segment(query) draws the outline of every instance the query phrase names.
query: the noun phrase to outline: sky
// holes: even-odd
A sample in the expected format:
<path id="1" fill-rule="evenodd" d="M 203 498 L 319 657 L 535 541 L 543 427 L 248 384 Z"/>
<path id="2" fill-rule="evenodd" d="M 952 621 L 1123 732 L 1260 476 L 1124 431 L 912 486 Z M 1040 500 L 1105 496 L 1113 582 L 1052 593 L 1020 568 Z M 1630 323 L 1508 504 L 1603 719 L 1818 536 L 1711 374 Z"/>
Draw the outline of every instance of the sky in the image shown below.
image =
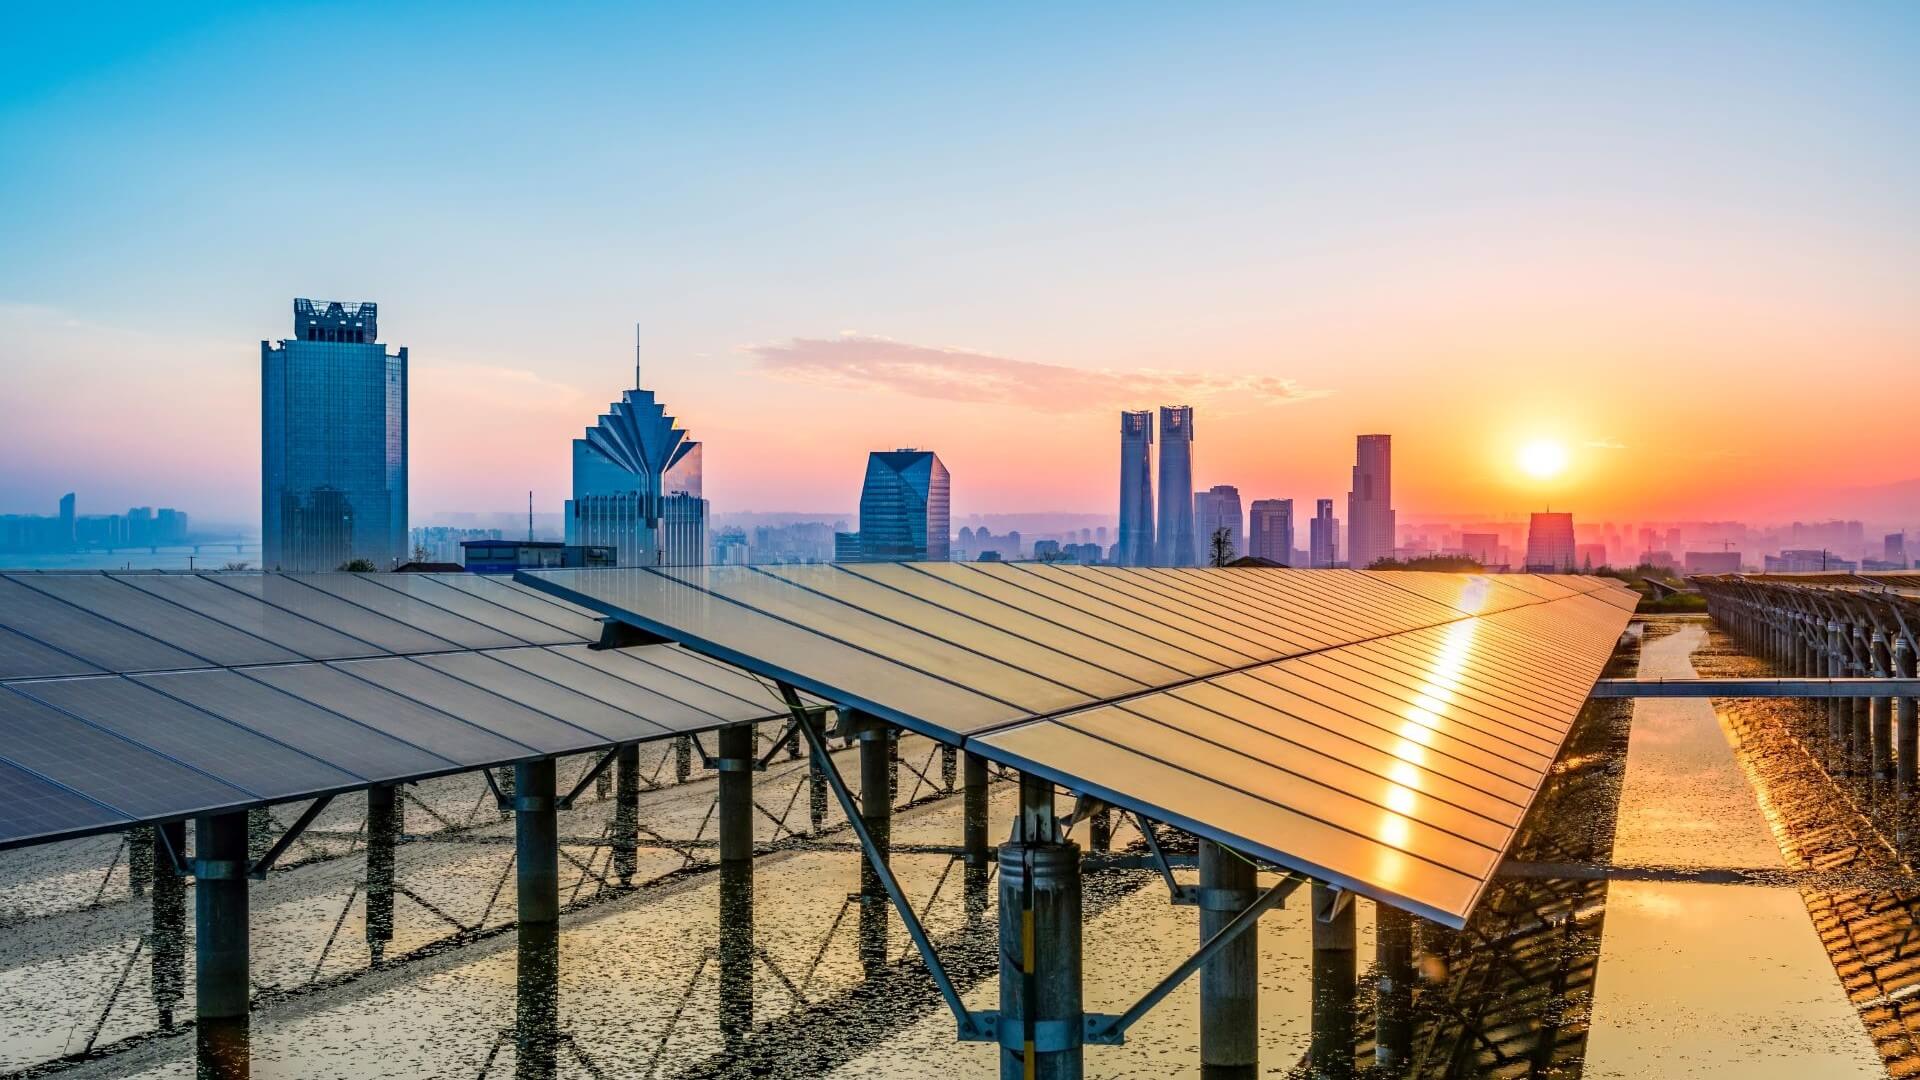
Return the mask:
<path id="1" fill-rule="evenodd" d="M 415 522 L 455 510 L 558 509 L 569 489 L 570 441 L 632 381 L 636 323 L 645 381 L 704 445 L 707 494 L 718 510 L 850 510 L 869 449 L 933 448 L 954 473 L 954 512 L 1114 511 L 1119 409 L 1194 404 L 1198 485 L 1237 484 L 1243 497 L 1344 498 L 1357 433 L 1391 432 L 1401 513 L 1514 514 L 1551 505 L 1585 520 L 1862 514 L 1920 519 L 1913 409 L 1920 378 L 1920 6 L 1745 3 L 1706 5 L 491 5 L 37 5 L 9 15 L 13 43 L 0 70 L 0 512 L 49 512 L 60 492 L 79 490 L 83 512 L 173 504 L 205 518 L 258 518 L 259 342 L 290 334 L 292 297 L 378 301 L 383 340 L 411 351 L 411 506 Z M 1543 480 L 1516 467 L 1520 447 L 1540 439 L 1565 447 L 1569 468 Z"/>

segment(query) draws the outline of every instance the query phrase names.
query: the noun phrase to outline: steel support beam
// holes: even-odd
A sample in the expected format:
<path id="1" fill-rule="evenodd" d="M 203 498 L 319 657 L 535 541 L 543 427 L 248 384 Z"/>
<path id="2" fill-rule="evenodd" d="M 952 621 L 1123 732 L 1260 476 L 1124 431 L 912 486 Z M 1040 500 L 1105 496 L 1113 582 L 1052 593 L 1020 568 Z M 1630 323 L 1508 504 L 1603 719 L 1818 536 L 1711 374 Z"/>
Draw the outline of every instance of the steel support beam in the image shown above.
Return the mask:
<path id="1" fill-rule="evenodd" d="M 196 1036 L 200 1077 L 213 1078 L 247 1077 L 249 1070 L 249 1015 L 251 988 L 249 970 L 249 825 L 246 811 L 201 817 L 195 821 L 196 997 Z"/>
<path id="2" fill-rule="evenodd" d="M 1644 698 L 1816 698 L 1863 701 L 1874 694 L 1897 695 L 1920 695 L 1920 679 L 1856 677 L 1812 678 L 1786 677 L 1782 678 L 1611 678 L 1598 680 L 1590 696 L 1595 699 Z"/>
<path id="3" fill-rule="evenodd" d="M 1354 1010 L 1357 980 L 1357 939 L 1355 910 L 1349 894 L 1317 881 L 1312 886 L 1312 983 L 1313 993 L 1309 1057 L 1310 1071 L 1315 1080 L 1348 1080 L 1354 1073 Z"/>
<path id="4" fill-rule="evenodd" d="M 1204 964 L 1200 975 L 1200 1049 L 1202 1077 L 1208 1080 L 1251 1080 L 1258 1075 L 1259 1018 L 1258 1013 L 1258 930 L 1256 925 L 1250 926 Z M 1255 866 L 1234 852 L 1204 838 L 1199 845 L 1199 930 L 1202 943 L 1209 941 L 1258 899 Z"/>
<path id="5" fill-rule="evenodd" d="M 557 923 L 559 911 L 558 890 L 558 848 L 555 788 L 555 763 L 551 758 L 515 764 L 513 805 L 516 825 L 517 916 L 520 926 Z"/>
<path id="6" fill-rule="evenodd" d="M 395 868 L 397 841 L 403 830 L 402 813 L 398 789 L 390 785 L 377 785 L 367 790 L 365 889 L 365 936 L 373 964 L 382 961 L 385 948 L 392 940 L 394 927 Z"/>
<path id="7" fill-rule="evenodd" d="M 754 908 L 752 861 L 754 853 L 752 783 L 755 765 L 756 736 L 753 726 L 744 724 L 720 729 L 717 739 L 717 755 L 712 764 L 719 772 L 718 812 L 719 818 L 720 895 L 719 950 L 720 1024 L 726 1046 L 736 1051 L 753 1028 Z"/>
<path id="8" fill-rule="evenodd" d="M 1899 695 L 1894 698 L 1898 754 L 1897 775 L 1900 791 L 1908 793 L 1914 792 L 1920 767 L 1920 752 L 1916 748 L 1916 738 L 1920 738 L 1920 711 L 1915 707 L 1920 704 L 1913 695 Z M 1902 635 L 1895 643 L 1892 653 L 1892 660 L 1895 679 L 1912 680 L 1916 673 L 1916 655 L 1913 643 Z"/>

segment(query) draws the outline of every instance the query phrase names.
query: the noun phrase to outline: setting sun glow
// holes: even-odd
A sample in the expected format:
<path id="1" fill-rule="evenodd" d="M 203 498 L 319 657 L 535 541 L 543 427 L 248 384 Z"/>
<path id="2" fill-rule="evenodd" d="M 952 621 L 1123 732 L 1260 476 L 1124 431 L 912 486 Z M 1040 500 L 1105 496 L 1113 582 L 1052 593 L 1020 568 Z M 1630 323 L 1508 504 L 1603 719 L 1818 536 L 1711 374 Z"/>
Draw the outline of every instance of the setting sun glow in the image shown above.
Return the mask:
<path id="1" fill-rule="evenodd" d="M 1565 470 L 1569 461 L 1568 452 L 1562 444 L 1549 440 L 1538 440 L 1524 445 L 1519 451 L 1518 462 L 1521 469 L 1530 476 L 1542 479 L 1554 477 Z"/>

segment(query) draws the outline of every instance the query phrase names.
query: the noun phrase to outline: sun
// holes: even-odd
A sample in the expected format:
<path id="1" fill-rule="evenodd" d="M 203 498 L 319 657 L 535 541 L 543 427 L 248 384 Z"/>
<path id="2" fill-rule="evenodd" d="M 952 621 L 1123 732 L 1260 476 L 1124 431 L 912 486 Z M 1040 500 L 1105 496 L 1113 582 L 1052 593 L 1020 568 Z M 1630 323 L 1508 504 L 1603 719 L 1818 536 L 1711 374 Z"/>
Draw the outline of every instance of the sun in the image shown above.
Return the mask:
<path id="1" fill-rule="evenodd" d="M 1536 440 L 1521 447 L 1518 454 L 1518 464 L 1523 472 L 1538 479 L 1547 479 L 1558 475 L 1566 469 L 1569 463 L 1569 455 L 1564 445 L 1554 440 Z"/>

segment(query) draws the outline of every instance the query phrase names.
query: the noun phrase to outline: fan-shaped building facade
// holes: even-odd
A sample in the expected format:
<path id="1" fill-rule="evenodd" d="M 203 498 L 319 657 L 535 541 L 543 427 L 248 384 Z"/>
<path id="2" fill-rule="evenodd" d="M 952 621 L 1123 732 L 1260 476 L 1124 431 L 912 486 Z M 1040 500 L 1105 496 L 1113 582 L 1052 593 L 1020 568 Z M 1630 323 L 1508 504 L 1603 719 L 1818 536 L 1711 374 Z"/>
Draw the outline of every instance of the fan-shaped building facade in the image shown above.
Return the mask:
<path id="1" fill-rule="evenodd" d="M 706 562 L 707 503 L 703 496 L 701 443 L 690 439 L 649 390 L 636 388 L 623 394 L 573 445 L 573 497 L 566 505 L 566 543 L 615 547 L 619 566 L 696 565 Z"/>

